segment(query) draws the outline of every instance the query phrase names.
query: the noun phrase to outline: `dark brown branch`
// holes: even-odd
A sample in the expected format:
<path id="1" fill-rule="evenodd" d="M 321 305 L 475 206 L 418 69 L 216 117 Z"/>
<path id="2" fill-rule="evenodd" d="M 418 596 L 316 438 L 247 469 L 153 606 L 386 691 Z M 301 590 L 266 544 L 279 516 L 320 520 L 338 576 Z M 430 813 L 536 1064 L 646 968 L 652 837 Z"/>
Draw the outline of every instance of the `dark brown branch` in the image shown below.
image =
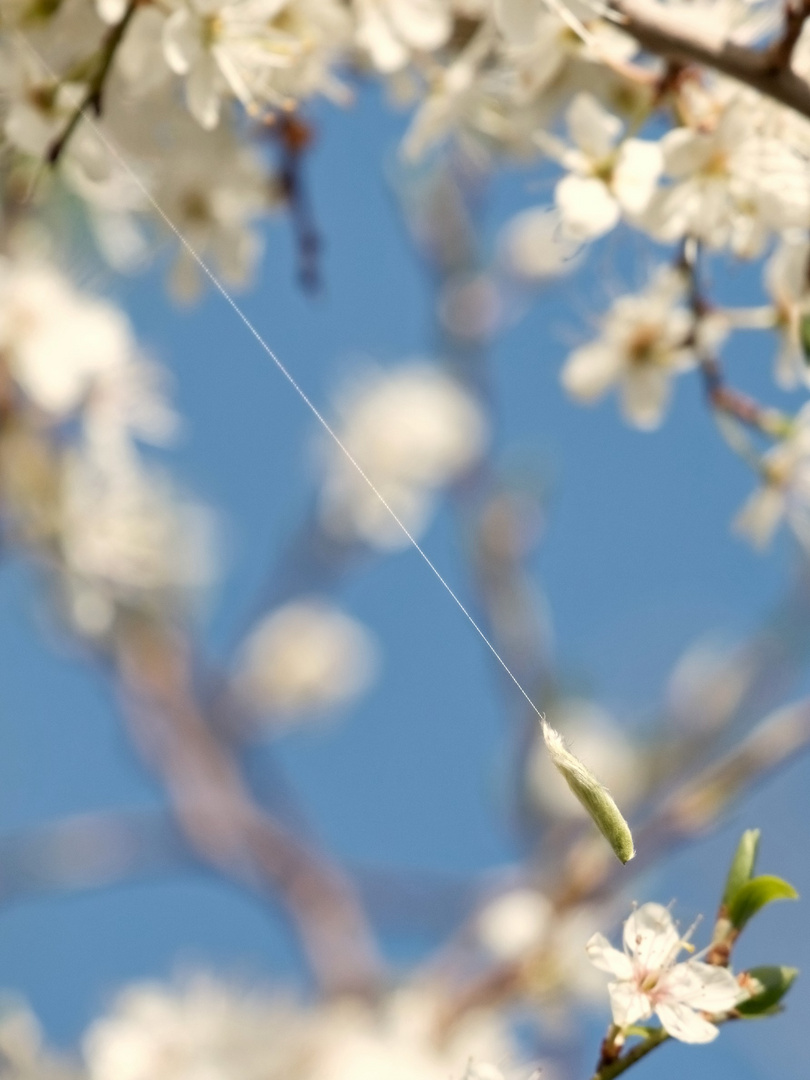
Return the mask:
<path id="1" fill-rule="evenodd" d="M 105 85 L 116 53 L 141 0 L 130 0 L 121 21 L 109 30 L 100 48 L 98 63 L 82 100 L 72 115 L 64 131 L 50 146 L 46 155 L 46 162 L 52 166 L 57 164 L 87 111 L 91 111 L 98 117 L 102 116 Z"/>
<path id="2" fill-rule="evenodd" d="M 792 21 L 789 30 L 774 49 L 757 50 L 726 41 L 720 45 L 713 45 L 680 25 L 676 27 L 668 24 L 666 7 L 643 0 L 621 0 L 616 5 L 622 29 L 631 36 L 647 51 L 672 62 L 697 64 L 714 70 L 756 90 L 760 93 L 810 119 L 810 84 L 791 69 L 789 62 L 806 14 L 797 15 L 801 20 L 798 26 Z"/>

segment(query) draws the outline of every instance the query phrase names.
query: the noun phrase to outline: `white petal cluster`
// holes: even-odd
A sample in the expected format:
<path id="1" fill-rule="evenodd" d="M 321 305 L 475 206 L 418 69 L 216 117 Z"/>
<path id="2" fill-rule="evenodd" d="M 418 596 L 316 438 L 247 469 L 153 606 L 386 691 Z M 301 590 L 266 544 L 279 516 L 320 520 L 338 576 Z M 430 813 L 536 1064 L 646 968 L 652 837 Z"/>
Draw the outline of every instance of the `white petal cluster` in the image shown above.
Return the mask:
<path id="1" fill-rule="evenodd" d="M 397 1080 L 441 1080 L 463 1076 L 470 1060 L 503 1063 L 514 1060 L 514 1050 L 503 1029 L 491 1015 L 479 1013 L 456 1026 L 448 1040 L 435 1040 L 439 1001 L 428 990 L 410 989 L 394 992 L 375 1005 L 348 999 L 307 1009 L 268 993 L 242 993 L 208 978 L 197 978 L 177 991 L 149 984 L 132 987 L 122 995 L 113 1013 L 93 1023 L 84 1041 L 89 1080 L 201 1080 L 215 1076 L 220 1080 L 378 1080 L 382 1075 Z"/>
<path id="2" fill-rule="evenodd" d="M 211 569 L 208 516 L 176 495 L 161 475 L 143 463 L 139 442 L 163 443 L 173 435 L 177 421 L 164 395 L 163 372 L 141 354 L 126 316 L 108 300 L 79 291 L 51 262 L 0 256 L 0 366 L 5 404 L 15 417 L 0 440 L 0 467 L 5 475 L 6 509 L 13 533 L 38 545 L 53 570 L 68 619 L 82 633 L 98 636 L 110 631 L 123 609 L 163 610 L 176 604 L 187 591 L 208 581 Z"/>
<path id="3" fill-rule="evenodd" d="M 618 223 L 623 214 L 630 219 L 636 218 L 647 209 L 663 166 L 662 151 L 657 143 L 635 138 L 621 138 L 624 125 L 617 117 L 608 112 L 592 94 L 580 92 L 565 112 L 570 144 L 564 144 L 542 132 L 537 135 L 540 146 L 557 159 L 569 172 L 556 186 L 555 199 L 566 232 L 574 239 L 590 240 L 603 235 Z"/>
<path id="4" fill-rule="evenodd" d="M 341 442 L 366 475 L 367 481 L 334 446 L 326 447 L 325 475 L 321 496 L 321 513 L 326 528 L 341 538 L 361 541 L 386 550 L 407 547 L 408 539 L 368 484 L 369 479 L 410 533 L 418 537 L 427 526 L 439 489 L 459 478 L 475 462 L 485 446 L 486 427 L 482 411 L 472 397 L 450 377 L 423 363 L 413 363 L 385 372 L 376 373 L 359 382 L 339 403 L 340 421 L 336 429 Z"/>
<path id="5" fill-rule="evenodd" d="M 306 598 L 290 602 L 278 608 L 262 620 L 245 642 L 239 667 L 238 685 L 247 703 L 254 709 L 268 714 L 273 723 L 344 704 L 363 692 L 373 676 L 376 660 L 376 648 L 369 632 L 359 623 L 319 598 Z"/>
<path id="6" fill-rule="evenodd" d="M 709 1017 L 726 1014 L 748 995 L 728 969 L 693 960 L 677 963 L 677 957 L 687 944 L 680 935 L 668 909 L 656 903 L 647 903 L 633 912 L 624 925 L 624 952 L 613 948 L 602 934 L 597 933 L 588 942 L 587 951 L 592 964 L 613 976 L 609 991 L 614 1023 L 621 1029 L 649 1019 L 655 1014 L 670 1036 L 686 1043 L 706 1043 L 718 1035 L 718 1028 Z"/>
<path id="7" fill-rule="evenodd" d="M 674 376 L 693 367 L 697 361 L 691 340 L 695 330 L 695 319 L 686 305 L 685 281 L 678 271 L 663 267 L 642 294 L 621 296 L 602 320 L 600 337 L 595 341 L 574 351 L 568 358 L 562 372 L 562 383 L 572 397 L 584 403 L 593 403 L 614 387 L 618 390 L 623 414 L 630 423 L 642 429 L 652 429 L 660 424 L 668 405 L 671 381 Z"/>
<path id="8" fill-rule="evenodd" d="M 211 523 L 206 510 L 178 497 L 164 478 L 134 461 L 105 461 L 92 451 L 68 455 L 63 466 L 60 518 L 61 555 L 64 563 L 64 585 L 68 613 L 77 628 L 89 636 L 101 636 L 112 629 L 119 610 L 161 608 L 187 591 L 205 586 L 212 574 Z"/>
<path id="9" fill-rule="evenodd" d="M 804 405 L 794 420 L 789 434 L 764 455 L 761 462 L 759 487 L 749 498 L 735 520 L 735 529 L 749 539 L 755 547 L 762 549 L 769 544 L 780 524 L 786 520 L 804 547 L 810 546 L 810 405 Z"/>
<path id="10" fill-rule="evenodd" d="M 54 267 L 42 262 L 21 263 L 0 257 L 0 355 L 9 374 L 23 393 L 52 420 L 61 421 L 77 411 L 93 395 L 123 377 L 129 368 L 138 363 L 135 343 L 125 316 L 111 304 L 79 293 Z"/>
<path id="11" fill-rule="evenodd" d="M 20 1003 L 6 999 L 0 1019 L 0 1053 L 2 1057 L 1 1074 L 9 1080 L 80 1080 L 82 1075 L 79 1069 L 67 1061 L 63 1061 L 46 1051 L 39 1022 L 30 1010 Z"/>

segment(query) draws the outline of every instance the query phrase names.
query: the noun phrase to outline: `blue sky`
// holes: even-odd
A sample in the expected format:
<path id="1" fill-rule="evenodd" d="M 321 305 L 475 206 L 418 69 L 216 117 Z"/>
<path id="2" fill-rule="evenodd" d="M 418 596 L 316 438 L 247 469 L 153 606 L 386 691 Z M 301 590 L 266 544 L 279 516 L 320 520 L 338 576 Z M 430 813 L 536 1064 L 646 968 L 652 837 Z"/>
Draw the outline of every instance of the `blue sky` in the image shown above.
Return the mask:
<path id="1" fill-rule="evenodd" d="M 526 317 L 497 340 L 490 359 L 499 419 L 497 453 L 503 460 L 529 461 L 551 483 L 550 523 L 533 567 L 552 604 L 558 662 L 573 684 L 588 687 L 624 720 L 642 725 L 657 702 L 663 679 L 687 644 L 709 633 L 736 639 L 756 624 L 791 582 L 796 553 L 784 537 L 763 557 L 732 536 L 728 524 L 751 487 L 751 477 L 720 441 L 694 379 L 682 379 L 666 426 L 651 436 L 623 427 L 612 399 L 591 410 L 573 406 L 559 389 L 558 372 L 570 343 L 587 339 L 590 319 L 618 289 L 638 286 L 640 245 L 626 234 L 597 247 L 583 271 L 542 296 Z M 505 807 L 505 709 L 490 655 L 415 551 L 370 563 L 339 587 L 339 600 L 378 634 L 385 652 L 381 677 L 371 693 L 340 722 L 286 738 L 277 750 L 329 844 L 346 860 L 465 872 L 505 863 L 515 854 Z M 315 420 L 221 299 L 211 292 L 191 310 L 173 308 L 163 292 L 162 266 L 133 281 L 104 283 L 127 305 L 142 341 L 171 369 L 186 430 L 169 462 L 185 485 L 221 515 L 223 574 L 203 613 L 201 632 L 212 654 L 227 654 L 260 586 L 312 497 Z M 248 315 L 319 408 L 328 412 L 331 392 L 364 357 L 387 363 L 426 354 L 431 337 L 430 293 L 384 176 L 404 123 L 373 94 L 364 92 L 354 111 L 322 113 L 309 176 L 317 217 L 326 239 L 323 295 L 308 298 L 297 288 L 291 235 L 283 220 L 268 231 L 267 259 L 258 282 L 242 299 Z M 191 873 L 86 894 L 25 900 L 0 909 L 0 984 L 31 999 L 54 1041 L 68 1043 L 123 982 L 201 963 L 268 978 L 295 977 L 296 959 L 276 917 L 228 885 Z M 11 561 L 0 568 L 0 829 L 9 830 L 84 810 L 153 805 L 158 795 L 127 747 L 110 687 L 54 633 L 31 571 Z M 678 854 L 663 871 L 637 884 L 637 899 L 677 900 L 683 920 L 713 908 L 731 847 L 742 827 L 763 827 L 763 869 L 785 875 L 807 894 L 810 881 L 806 836 L 808 761 L 799 761 L 753 796 L 717 834 Z M 807 1075 L 802 1026 L 810 995 L 800 982 L 785 1017 L 731 1029 L 710 1049 L 666 1048 L 653 1066 L 659 1080 L 672 1080 L 691 1067 L 717 1079 Z M 747 936 L 742 960 L 807 964 L 810 945 L 803 903 L 763 916 Z M 472 595 L 452 517 L 444 508 L 425 537 L 425 548 L 463 600 Z M 507 215 L 537 199 L 537 181 L 530 171 L 510 170 L 492 188 L 486 222 L 487 242 Z M 735 351 L 733 375 L 744 387 L 767 391 L 770 344 L 758 337 Z M 733 272 L 731 291 L 751 291 L 751 274 Z M 392 939 L 392 953 L 411 947 Z"/>

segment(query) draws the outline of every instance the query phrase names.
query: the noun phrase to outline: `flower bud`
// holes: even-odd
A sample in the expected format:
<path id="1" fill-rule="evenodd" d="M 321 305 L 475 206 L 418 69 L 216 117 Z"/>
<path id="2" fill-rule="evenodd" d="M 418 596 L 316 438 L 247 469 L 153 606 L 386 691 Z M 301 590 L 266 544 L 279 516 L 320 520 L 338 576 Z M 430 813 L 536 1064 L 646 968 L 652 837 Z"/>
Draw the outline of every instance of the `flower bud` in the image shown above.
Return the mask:
<path id="1" fill-rule="evenodd" d="M 625 864 L 634 857 L 635 851 L 631 832 L 615 802 L 607 790 L 587 768 L 566 748 L 562 736 L 543 718 L 541 722 L 544 740 L 554 765 L 564 778 L 573 793 L 591 817 L 598 828 L 608 841 L 620 861 Z"/>

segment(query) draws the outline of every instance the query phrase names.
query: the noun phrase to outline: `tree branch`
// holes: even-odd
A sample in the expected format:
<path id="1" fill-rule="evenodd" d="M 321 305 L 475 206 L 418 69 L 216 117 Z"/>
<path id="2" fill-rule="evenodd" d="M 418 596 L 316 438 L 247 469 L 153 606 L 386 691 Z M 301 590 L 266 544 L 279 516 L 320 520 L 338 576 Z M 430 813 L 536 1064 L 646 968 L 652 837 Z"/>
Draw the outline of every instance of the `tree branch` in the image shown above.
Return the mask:
<path id="1" fill-rule="evenodd" d="M 57 164 L 88 109 L 92 110 L 97 117 L 101 117 L 105 84 L 116 53 L 141 0 L 130 0 L 120 22 L 109 30 L 101 46 L 97 67 L 83 98 L 68 122 L 64 131 L 50 146 L 46 155 L 46 162 L 52 166 Z"/>
<path id="2" fill-rule="evenodd" d="M 757 50 L 728 41 L 717 44 L 700 34 L 686 28 L 682 20 L 674 21 L 665 7 L 645 0 L 619 0 L 615 7 L 621 28 L 649 52 L 673 62 L 698 64 L 716 71 L 756 90 L 763 95 L 810 119 L 810 84 L 791 69 L 789 65 L 795 43 L 807 15 L 803 9 L 790 24 L 776 48 Z"/>
<path id="3" fill-rule="evenodd" d="M 662 1029 L 657 1029 L 649 1034 L 645 1039 L 635 1045 L 623 1055 L 611 1062 L 605 1064 L 595 1072 L 592 1080 L 613 1080 L 669 1038 L 668 1034 Z"/>
<path id="4" fill-rule="evenodd" d="M 194 699 L 187 646 L 180 637 L 152 625 L 132 622 L 118 637 L 118 666 L 126 696 L 133 737 L 146 760 L 163 783 L 178 827 L 193 851 L 209 866 L 270 898 L 282 898 L 314 975 L 326 992 L 371 992 L 380 981 L 379 959 L 362 905 L 348 877 L 311 842 L 305 842 L 256 804 L 227 745 L 216 736 Z"/>

